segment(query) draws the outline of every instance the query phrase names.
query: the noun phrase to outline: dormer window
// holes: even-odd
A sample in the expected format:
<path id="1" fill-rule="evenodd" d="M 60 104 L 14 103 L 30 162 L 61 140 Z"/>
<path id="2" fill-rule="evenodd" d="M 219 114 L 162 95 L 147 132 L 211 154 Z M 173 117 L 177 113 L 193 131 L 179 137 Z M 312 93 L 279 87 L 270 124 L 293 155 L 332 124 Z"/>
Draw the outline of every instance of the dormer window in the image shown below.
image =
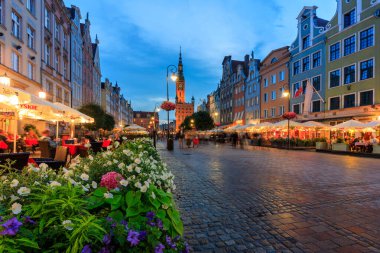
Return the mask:
<path id="1" fill-rule="evenodd" d="M 344 15 L 344 28 L 350 27 L 351 26 L 355 24 L 356 22 L 356 11 L 354 8 L 353 10 L 349 12 Z"/>
<path id="2" fill-rule="evenodd" d="M 279 60 L 275 57 L 273 58 L 272 58 L 271 62 L 272 64 L 278 61 Z"/>
<path id="3" fill-rule="evenodd" d="M 304 50 L 308 48 L 309 46 L 310 48 L 310 36 L 307 36 L 303 38 L 302 43 L 302 49 Z"/>

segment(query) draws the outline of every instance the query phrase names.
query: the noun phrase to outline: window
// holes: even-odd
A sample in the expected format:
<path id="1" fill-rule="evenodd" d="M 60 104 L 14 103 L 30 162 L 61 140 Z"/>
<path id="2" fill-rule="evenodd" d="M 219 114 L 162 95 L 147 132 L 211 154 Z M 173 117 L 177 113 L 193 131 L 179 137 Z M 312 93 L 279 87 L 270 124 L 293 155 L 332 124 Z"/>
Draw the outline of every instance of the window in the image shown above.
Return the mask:
<path id="1" fill-rule="evenodd" d="M 373 105 L 373 90 L 369 90 L 371 91 L 360 92 L 360 106 Z"/>
<path id="2" fill-rule="evenodd" d="M 344 28 L 346 28 L 350 26 L 351 26 L 356 23 L 356 11 L 355 9 L 349 12 L 344 15 Z"/>
<path id="3" fill-rule="evenodd" d="M 360 63 L 360 80 L 364 80 L 366 79 L 373 78 L 373 59 L 371 59 Z"/>
<path id="4" fill-rule="evenodd" d="M 50 30 L 51 24 L 51 19 L 49 10 L 45 7 L 44 14 L 45 18 L 44 22 L 45 28 L 48 28 L 46 29 Z"/>
<path id="5" fill-rule="evenodd" d="M 276 115 L 276 108 L 274 107 L 272 108 L 271 109 L 271 117 L 275 117 Z"/>
<path id="6" fill-rule="evenodd" d="M 295 97 L 295 95 L 298 91 L 300 88 L 300 83 L 297 83 L 293 84 L 293 97 Z"/>
<path id="7" fill-rule="evenodd" d="M 360 33 L 360 50 L 370 47 L 374 45 L 374 28 L 372 27 L 368 29 L 361 32 Z"/>
<path id="8" fill-rule="evenodd" d="M 35 41 L 35 33 L 34 29 L 30 26 L 28 24 L 27 29 L 27 44 L 29 48 L 34 49 L 35 44 L 34 39 Z"/>
<path id="9" fill-rule="evenodd" d="M 60 55 L 56 53 L 55 58 L 55 70 L 59 72 L 60 72 Z"/>
<path id="10" fill-rule="evenodd" d="M 345 95 L 344 98 L 344 102 L 343 100 L 344 106 L 344 108 L 348 108 L 355 107 L 355 94 L 351 94 L 349 95 Z"/>
<path id="11" fill-rule="evenodd" d="M 340 58 L 340 42 L 339 42 L 337 43 L 336 43 L 330 46 L 330 61 L 333 61 Z"/>
<path id="12" fill-rule="evenodd" d="M 273 90 L 271 93 L 271 98 L 272 100 L 276 100 L 276 90 Z"/>
<path id="13" fill-rule="evenodd" d="M 320 91 L 321 80 L 321 76 L 315 76 L 317 77 L 313 77 L 312 80 L 312 84 L 314 88 L 314 90 L 319 91 Z"/>
<path id="14" fill-rule="evenodd" d="M 279 106 L 279 114 L 280 116 L 284 114 L 285 112 L 285 107 L 283 106 Z"/>
<path id="15" fill-rule="evenodd" d="M 271 78 L 272 85 L 273 84 L 277 83 L 276 82 L 276 75 L 272 75 Z"/>
<path id="16" fill-rule="evenodd" d="M 300 73 L 300 63 L 301 62 L 297 61 L 293 63 L 293 75 L 296 75 Z"/>
<path id="17" fill-rule="evenodd" d="M 312 104 L 312 112 L 320 112 L 321 110 L 321 105 L 320 100 L 316 100 L 318 101 L 313 101 Z"/>
<path id="18" fill-rule="evenodd" d="M 3 24 L 4 22 L 4 5 L 3 0 L 0 0 L 0 24 Z"/>
<path id="19" fill-rule="evenodd" d="M 302 71 L 308 71 L 310 68 L 310 57 L 308 56 L 302 59 Z"/>
<path id="20" fill-rule="evenodd" d="M 28 73 L 28 78 L 32 80 L 34 79 L 34 67 L 33 63 L 29 62 L 28 63 L 27 67 Z"/>
<path id="21" fill-rule="evenodd" d="M 304 50 L 310 46 L 310 36 L 307 36 L 303 38 L 302 43 L 302 49 Z"/>
<path id="22" fill-rule="evenodd" d="M 350 65 L 352 66 L 345 67 L 344 70 L 344 84 L 349 84 L 355 82 L 355 75 L 356 77 L 355 72 L 356 74 L 355 68 L 356 70 L 355 65 Z"/>
<path id="23" fill-rule="evenodd" d="M 60 33 L 60 24 L 56 22 L 55 25 L 55 37 L 58 41 L 59 40 L 60 36 L 59 37 Z M 56 19 L 57 21 L 57 18 Z"/>
<path id="24" fill-rule="evenodd" d="M 268 118 L 268 110 L 265 109 L 264 112 L 264 118 Z"/>
<path id="25" fill-rule="evenodd" d="M 280 71 L 279 73 L 279 77 L 280 81 L 284 81 L 285 79 L 285 71 Z"/>
<path id="26" fill-rule="evenodd" d="M 12 68 L 14 71 L 19 72 L 20 68 L 20 57 L 17 53 L 13 52 L 12 53 L 11 58 L 12 64 Z"/>
<path id="27" fill-rule="evenodd" d="M 45 54 L 44 58 L 45 62 L 47 65 L 51 65 L 51 47 L 47 44 L 45 42 L 45 47 L 44 52 Z"/>
<path id="28" fill-rule="evenodd" d="M 351 54 L 355 52 L 356 50 L 356 36 L 354 35 L 344 40 L 344 56 L 350 55 Z"/>
<path id="29" fill-rule="evenodd" d="M 35 15 L 35 0 L 27 0 L 26 2 L 26 6 L 29 11 L 34 15 Z"/>
<path id="30" fill-rule="evenodd" d="M 65 31 L 63 31 L 63 48 L 66 49 L 67 49 L 67 33 L 66 35 Z"/>
<path id="31" fill-rule="evenodd" d="M 21 19 L 19 15 L 14 11 L 13 10 L 11 15 L 12 17 L 12 36 L 13 34 L 16 38 L 21 39 Z"/>
<path id="32" fill-rule="evenodd" d="M 330 98 L 330 110 L 333 110 L 340 109 L 340 97 L 334 97 Z"/>
<path id="33" fill-rule="evenodd" d="M 264 93 L 264 102 L 268 102 L 268 93 Z"/>
<path id="34" fill-rule="evenodd" d="M 293 112 L 297 114 L 300 114 L 300 104 L 297 104 L 293 105 Z"/>
<path id="35" fill-rule="evenodd" d="M 330 88 L 331 88 L 335 87 L 340 86 L 340 75 L 341 77 L 340 69 L 330 72 Z"/>
<path id="36" fill-rule="evenodd" d="M 265 77 L 264 82 L 264 87 L 268 87 L 268 81 Z"/>
<path id="37" fill-rule="evenodd" d="M 321 64 L 321 52 L 319 51 L 315 53 L 314 53 L 312 57 L 312 62 L 313 68 L 319 67 Z"/>

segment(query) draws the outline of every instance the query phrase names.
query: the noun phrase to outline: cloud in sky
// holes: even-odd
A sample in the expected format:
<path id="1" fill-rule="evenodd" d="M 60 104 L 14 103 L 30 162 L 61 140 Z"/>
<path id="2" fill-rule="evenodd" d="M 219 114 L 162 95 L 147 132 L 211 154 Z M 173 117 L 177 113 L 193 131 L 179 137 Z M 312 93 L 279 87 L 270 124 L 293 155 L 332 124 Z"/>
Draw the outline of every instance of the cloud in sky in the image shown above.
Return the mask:
<path id="1" fill-rule="evenodd" d="M 291 44 L 297 33 L 297 23 L 296 19 L 303 6 L 319 5 L 318 16 L 327 19 L 331 19 L 335 13 L 336 5 L 336 0 L 294 0 L 290 1 L 276 0 L 242 0 L 238 1 L 228 0 L 184 0 L 178 1 L 161 0 L 157 1 L 139 0 L 118 1 L 114 0 L 97 0 L 95 5 L 93 0 L 69 0 L 65 4 L 74 4 L 81 8 L 83 18 L 89 10 L 93 38 L 97 33 L 100 40 L 100 53 L 103 78 L 107 77 L 114 82 L 118 81 L 125 96 L 131 100 L 135 110 L 152 110 L 158 98 L 166 98 L 166 67 L 170 64 L 177 64 L 179 47 L 182 45 L 187 97 L 188 101 L 193 94 L 198 102 L 215 88 L 221 77 L 221 63 L 225 55 L 232 55 L 233 59 L 242 59 L 254 49 L 256 57 L 263 58 L 273 49 Z M 172 98 L 175 91 L 174 85 L 170 83 L 170 93 Z"/>

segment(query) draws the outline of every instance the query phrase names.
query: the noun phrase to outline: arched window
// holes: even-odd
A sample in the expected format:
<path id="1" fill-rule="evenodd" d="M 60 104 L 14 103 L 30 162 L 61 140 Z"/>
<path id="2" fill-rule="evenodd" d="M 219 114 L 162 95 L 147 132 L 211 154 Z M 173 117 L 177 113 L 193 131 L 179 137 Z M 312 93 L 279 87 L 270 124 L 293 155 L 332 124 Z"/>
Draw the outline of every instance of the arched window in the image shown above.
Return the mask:
<path id="1" fill-rule="evenodd" d="M 274 63 L 278 61 L 278 60 L 275 56 L 273 59 L 272 57 L 271 63 Z"/>

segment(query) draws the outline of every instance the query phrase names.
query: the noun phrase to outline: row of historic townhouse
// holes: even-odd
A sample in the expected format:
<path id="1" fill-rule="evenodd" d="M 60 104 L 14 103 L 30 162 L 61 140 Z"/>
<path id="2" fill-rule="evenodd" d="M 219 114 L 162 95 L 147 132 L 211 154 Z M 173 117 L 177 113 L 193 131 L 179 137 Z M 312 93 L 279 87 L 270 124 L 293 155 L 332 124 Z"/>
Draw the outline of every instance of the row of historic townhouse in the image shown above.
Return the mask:
<path id="1" fill-rule="evenodd" d="M 101 74 L 99 50 L 99 41 L 97 36 L 93 44 L 90 33 L 90 22 L 88 13 L 83 23 L 81 23 L 82 16 L 79 8 L 75 6 L 66 7 L 62 0 L 20 0 L 16 1 L 0 0 L 0 75 L 6 74 L 12 81 L 12 86 L 25 90 L 37 96 L 40 91 L 46 92 L 46 99 L 52 102 L 59 102 L 78 109 L 84 104 L 93 103 L 101 105 Z"/>
<path id="2" fill-rule="evenodd" d="M 333 18 L 329 21 L 319 18 L 316 13 L 317 6 L 307 6 L 302 9 L 297 18 L 297 37 L 291 45 L 273 50 L 262 60 L 255 59 L 253 54 L 245 57 L 244 61 L 236 61 L 227 56 L 223 60 L 223 75 L 217 90 L 209 95 L 208 99 L 213 101 L 213 113 L 214 120 L 222 125 L 255 123 L 268 121 L 273 122 L 281 120 L 283 114 L 288 111 L 293 111 L 298 115 L 296 119 L 301 121 L 312 120 L 318 120 L 333 124 L 352 118 L 367 121 L 380 117 L 380 68 L 375 65 L 380 56 L 380 42 L 376 36 L 380 31 L 380 0 L 337 0 L 337 11 Z M 305 93 L 309 88 L 312 93 L 311 98 L 305 102 Z"/>

